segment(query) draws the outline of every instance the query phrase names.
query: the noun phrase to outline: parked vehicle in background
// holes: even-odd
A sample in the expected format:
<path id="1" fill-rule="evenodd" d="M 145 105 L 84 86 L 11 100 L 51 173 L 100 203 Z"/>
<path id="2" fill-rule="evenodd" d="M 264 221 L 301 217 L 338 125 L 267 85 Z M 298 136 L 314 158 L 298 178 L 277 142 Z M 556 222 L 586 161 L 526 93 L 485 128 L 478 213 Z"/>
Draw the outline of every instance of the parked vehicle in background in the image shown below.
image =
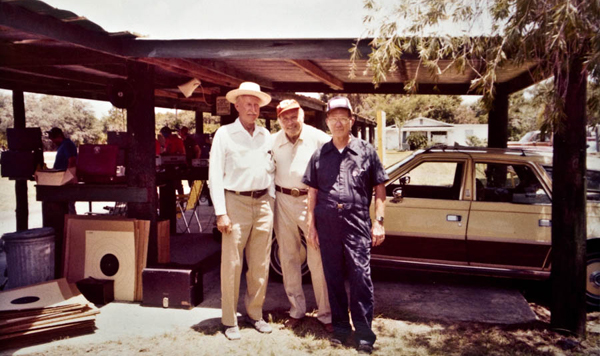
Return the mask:
<path id="1" fill-rule="evenodd" d="M 382 245 L 372 249 L 372 264 L 389 267 L 518 278 L 545 279 L 550 277 L 551 260 L 552 185 L 551 176 L 546 169 L 552 165 L 552 155 L 529 152 L 525 150 L 438 146 L 414 153 L 402 161 L 387 168 L 390 179 L 386 184 L 386 216 L 385 220 L 386 240 Z M 590 196 L 587 209 L 587 300 L 589 305 L 596 307 L 600 305 L 600 203 L 598 199 L 598 184 L 588 184 Z M 600 174 L 592 172 L 597 182 Z"/>
<path id="2" fill-rule="evenodd" d="M 520 140 L 516 142 L 512 141 L 507 142 L 507 148 L 521 148 L 523 149 L 532 148 L 544 150 L 552 150 L 553 143 L 552 141 L 553 135 L 550 133 L 545 133 L 545 135 L 542 135 L 541 131 L 537 130 L 538 131 L 531 131 L 526 133 Z"/>

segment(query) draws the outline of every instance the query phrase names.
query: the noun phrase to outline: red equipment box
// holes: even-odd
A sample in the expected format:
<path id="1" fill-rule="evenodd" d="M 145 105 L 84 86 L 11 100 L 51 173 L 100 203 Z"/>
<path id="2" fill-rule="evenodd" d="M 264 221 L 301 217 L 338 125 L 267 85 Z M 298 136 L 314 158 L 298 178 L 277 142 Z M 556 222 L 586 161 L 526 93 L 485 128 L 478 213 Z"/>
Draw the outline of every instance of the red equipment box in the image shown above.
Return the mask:
<path id="1" fill-rule="evenodd" d="M 83 144 L 79 148 L 76 171 L 77 177 L 80 182 L 91 183 L 116 183 L 124 181 L 124 177 L 117 177 L 117 159 L 119 152 L 118 146 L 114 145 L 103 145 Z"/>

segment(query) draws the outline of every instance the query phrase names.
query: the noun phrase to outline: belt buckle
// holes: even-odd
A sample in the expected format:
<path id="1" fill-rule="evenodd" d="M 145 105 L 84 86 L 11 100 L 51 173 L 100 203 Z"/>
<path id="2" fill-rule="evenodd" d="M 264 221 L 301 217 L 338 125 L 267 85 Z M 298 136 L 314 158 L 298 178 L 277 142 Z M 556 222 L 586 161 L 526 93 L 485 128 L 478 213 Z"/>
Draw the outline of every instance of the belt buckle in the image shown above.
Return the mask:
<path id="1" fill-rule="evenodd" d="M 338 203 L 336 207 L 338 210 L 342 210 L 344 208 L 344 204 Z"/>
<path id="2" fill-rule="evenodd" d="M 292 188 L 291 191 L 291 195 L 294 197 L 298 197 L 300 194 L 300 192 L 298 188 Z"/>
<path id="3" fill-rule="evenodd" d="M 251 192 L 251 198 L 256 198 L 256 195 L 257 197 L 259 191 L 254 190 L 252 191 Z"/>

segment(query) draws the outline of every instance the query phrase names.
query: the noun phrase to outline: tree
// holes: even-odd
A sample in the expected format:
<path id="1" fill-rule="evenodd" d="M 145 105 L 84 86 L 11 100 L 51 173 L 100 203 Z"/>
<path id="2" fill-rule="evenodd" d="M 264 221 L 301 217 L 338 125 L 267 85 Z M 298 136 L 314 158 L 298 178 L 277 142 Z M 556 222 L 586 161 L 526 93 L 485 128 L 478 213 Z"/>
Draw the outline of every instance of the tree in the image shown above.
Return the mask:
<path id="1" fill-rule="evenodd" d="M 395 124 L 400 126 L 406 121 L 419 117 L 425 117 L 448 123 L 481 123 L 480 118 L 474 110 L 469 106 L 461 105 L 462 101 L 459 96 L 425 95 L 421 96 L 386 94 L 349 94 L 347 96 L 351 102 L 356 112 L 360 115 L 371 118 L 376 117 L 376 111 L 379 110 L 386 112 L 386 125 L 391 125 Z M 321 100 L 326 101 L 334 95 L 328 94 L 322 95 Z"/>
<path id="2" fill-rule="evenodd" d="M 43 133 L 53 127 L 60 127 L 66 135 L 72 139 L 76 144 L 89 143 L 98 143 L 102 137 L 102 127 L 93 114 L 90 105 L 80 100 L 63 97 L 32 94 L 25 94 L 26 123 L 28 127 L 40 127 Z M 12 96 L 0 94 L 0 143 L 5 144 L 2 139 L 6 137 L 6 129 L 14 126 L 12 107 Z M 50 150 L 51 146 L 49 141 L 45 140 L 46 147 Z"/>
<path id="3" fill-rule="evenodd" d="M 586 79 L 588 75 L 596 84 L 600 78 L 600 2 L 581 0 L 494 0 L 480 1 L 458 0 L 398 0 L 394 9 L 383 18 L 379 26 L 367 35 L 376 37 L 371 42 L 373 49 L 366 66 L 374 73 L 373 81 L 376 85 L 385 79 L 386 74 L 395 68 L 404 53 L 415 53 L 419 55 L 421 66 L 435 76 L 448 70 L 464 71 L 469 66 L 479 74 L 471 83 L 472 91 L 482 95 L 486 108 L 492 108 L 498 71 L 507 65 L 521 66 L 526 63 L 534 63 L 533 78 L 537 80 L 553 77 L 554 89 L 545 104 L 550 126 L 555 131 L 553 165 L 556 173 L 553 178 L 552 233 L 552 281 L 551 322 L 554 328 L 568 330 L 579 335 L 585 334 L 585 185 L 585 117 Z M 488 36 L 470 36 L 469 28 L 457 37 L 438 35 L 434 32 L 449 21 L 465 24 L 481 23 L 481 18 L 489 18 Z M 365 7 L 374 12 L 365 18 L 367 23 L 374 24 L 381 9 L 374 0 L 365 0 Z M 406 90 L 413 91 L 417 88 L 416 78 L 405 83 Z M 358 41 L 351 51 L 352 59 L 358 59 Z M 452 61 L 449 66 L 440 67 L 441 59 Z M 485 63 L 481 70 L 475 63 Z M 404 26 L 399 32 L 399 24 Z"/>

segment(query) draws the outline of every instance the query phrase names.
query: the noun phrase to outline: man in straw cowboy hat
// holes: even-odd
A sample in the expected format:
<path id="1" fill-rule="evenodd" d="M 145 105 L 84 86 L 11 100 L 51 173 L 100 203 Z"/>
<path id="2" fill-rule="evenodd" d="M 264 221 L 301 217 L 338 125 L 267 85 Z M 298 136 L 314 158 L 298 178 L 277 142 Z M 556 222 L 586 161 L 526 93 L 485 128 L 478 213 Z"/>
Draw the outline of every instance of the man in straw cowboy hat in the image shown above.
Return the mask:
<path id="1" fill-rule="evenodd" d="M 275 177 L 275 185 L 276 193 L 274 226 L 279 249 L 284 287 L 291 306 L 289 319 L 285 323 L 286 328 L 294 328 L 300 323 L 306 312 L 306 302 L 302 284 L 302 251 L 303 247 L 299 230 L 307 237 L 309 232 L 306 220 L 308 186 L 301 182 L 308 163 L 315 150 L 332 139 L 329 135 L 311 126 L 304 124 L 304 111 L 296 100 L 290 99 L 281 101 L 277 108 L 277 117 L 282 130 L 273 135 L 273 154 L 276 168 Z M 317 318 L 327 332 L 334 332 L 331 323 L 331 314 L 319 246 L 306 246 L 306 257 L 311 276 L 314 293 L 318 308 Z"/>
<path id="2" fill-rule="evenodd" d="M 238 88 L 227 93 L 226 97 L 228 101 L 234 104 L 239 116 L 233 123 L 220 127 L 215 134 L 210 155 L 209 176 L 210 190 L 217 219 L 217 228 L 222 234 L 221 277 L 222 307 L 222 320 L 225 336 L 232 341 L 241 338 L 236 314 L 239 294 L 240 280 L 245 250 L 248 271 L 246 275 L 247 290 L 244 298 L 248 321 L 261 333 L 270 333 L 272 328 L 263 318 L 262 309 L 267 288 L 273 219 L 273 197 L 268 193 L 273 181 L 274 164 L 271 155 L 271 138 L 268 130 L 255 124 L 261 107 L 266 105 L 272 100 L 269 95 L 261 91 L 259 85 L 249 82 L 244 82 Z"/>

